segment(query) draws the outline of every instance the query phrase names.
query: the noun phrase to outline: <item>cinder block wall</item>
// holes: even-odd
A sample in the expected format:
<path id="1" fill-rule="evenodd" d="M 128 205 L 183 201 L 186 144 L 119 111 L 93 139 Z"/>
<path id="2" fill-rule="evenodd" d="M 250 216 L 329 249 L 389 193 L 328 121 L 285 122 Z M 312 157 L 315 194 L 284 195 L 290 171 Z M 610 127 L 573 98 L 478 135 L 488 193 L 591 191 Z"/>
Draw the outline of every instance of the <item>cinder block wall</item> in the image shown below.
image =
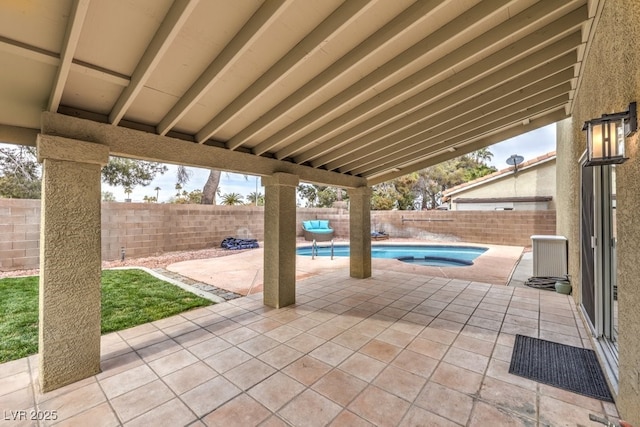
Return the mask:
<path id="1" fill-rule="evenodd" d="M 229 236 L 264 240 L 264 216 L 262 207 L 246 206 L 222 206 L 121 203 L 112 202 L 102 204 L 102 256 L 104 260 L 120 259 L 122 247 L 128 258 L 149 256 L 174 251 L 217 247 L 224 238 Z M 536 234 L 555 234 L 555 211 L 375 211 L 371 213 L 373 231 L 386 231 L 392 237 L 427 239 L 434 234 L 449 236 L 468 242 L 526 246 L 530 245 L 530 236 Z M 0 199 L 0 270 L 30 269 L 39 267 L 39 245 L 40 201 Z M 347 209 L 299 208 L 295 225 L 298 236 L 302 236 L 301 221 L 311 219 L 329 219 L 338 239 L 349 239 L 349 217 Z"/>
<path id="2" fill-rule="evenodd" d="M 394 237 L 427 239 L 434 234 L 455 237 L 462 241 L 468 242 L 504 245 L 531 246 L 531 235 L 555 235 L 555 225 L 556 211 L 545 211 L 380 211 L 372 212 L 372 230 L 385 232 Z"/>
<path id="3" fill-rule="evenodd" d="M 11 270 L 26 269 L 38 267 L 39 253 L 40 200 L 0 199 L 0 270 Z"/>

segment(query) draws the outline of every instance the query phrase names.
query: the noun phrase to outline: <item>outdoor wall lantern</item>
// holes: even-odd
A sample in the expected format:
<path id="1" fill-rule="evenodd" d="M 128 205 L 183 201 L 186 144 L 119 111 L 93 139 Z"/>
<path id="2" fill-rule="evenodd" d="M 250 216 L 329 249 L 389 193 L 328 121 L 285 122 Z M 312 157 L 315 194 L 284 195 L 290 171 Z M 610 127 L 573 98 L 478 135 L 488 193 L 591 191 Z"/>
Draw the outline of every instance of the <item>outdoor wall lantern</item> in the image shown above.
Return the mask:
<path id="1" fill-rule="evenodd" d="M 625 138 L 636 132 L 637 128 L 637 119 L 636 102 L 631 102 L 627 111 L 611 114 L 604 114 L 602 117 L 585 122 L 583 127 L 583 131 L 587 131 L 587 161 L 584 166 L 597 166 L 615 164 L 620 164 L 628 160 L 624 155 Z"/>

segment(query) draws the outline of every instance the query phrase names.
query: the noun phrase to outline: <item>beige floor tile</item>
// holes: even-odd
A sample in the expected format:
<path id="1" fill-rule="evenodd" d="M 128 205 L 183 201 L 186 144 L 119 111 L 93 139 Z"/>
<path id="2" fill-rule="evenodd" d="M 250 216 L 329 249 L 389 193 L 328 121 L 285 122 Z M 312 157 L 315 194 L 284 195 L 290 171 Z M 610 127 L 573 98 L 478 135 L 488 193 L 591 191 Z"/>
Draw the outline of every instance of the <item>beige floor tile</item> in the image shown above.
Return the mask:
<path id="1" fill-rule="evenodd" d="M 476 353 L 454 347 L 451 347 L 443 359 L 447 363 L 473 371 L 481 374 L 485 372 L 489 362 L 489 357 Z"/>
<path id="2" fill-rule="evenodd" d="M 297 426 L 311 427 L 328 425 L 342 410 L 342 407 L 312 390 L 307 389 L 295 398 L 277 413 L 278 415 L 292 425 Z"/>
<path id="3" fill-rule="evenodd" d="M 232 427 L 236 427 L 256 426 L 271 416 L 271 412 L 258 402 L 245 394 L 241 394 L 217 409 L 203 418 L 204 423 L 208 426 Z"/>
<path id="4" fill-rule="evenodd" d="M 194 345 L 188 348 L 189 352 L 196 356 L 201 360 L 213 355 L 221 352 L 228 349 L 233 346 L 231 344 L 218 337 L 214 337 L 210 339 Z"/>
<path id="5" fill-rule="evenodd" d="M 158 343 L 141 349 L 137 351 L 138 355 L 147 363 L 154 360 L 165 356 L 183 349 L 182 346 L 172 339 L 167 339 L 169 340 L 162 341 Z"/>
<path id="6" fill-rule="evenodd" d="M 119 374 L 108 377 L 99 381 L 103 391 L 109 399 L 116 397 L 142 386 L 158 379 L 158 376 L 150 369 L 148 365 L 142 365 L 123 372 Z"/>
<path id="7" fill-rule="evenodd" d="M 540 330 L 539 334 L 539 338 L 542 339 L 554 342 L 571 346 L 579 347 L 583 347 L 582 339 L 578 336 L 572 336 L 544 330 Z"/>
<path id="8" fill-rule="evenodd" d="M 242 390 L 246 390 L 270 376 L 276 371 L 273 367 L 257 359 L 251 359 L 224 373 L 223 375 Z"/>
<path id="9" fill-rule="evenodd" d="M 374 427 L 372 424 L 351 412 L 347 410 L 343 410 L 333 421 L 330 425 L 332 427 Z"/>
<path id="10" fill-rule="evenodd" d="M 412 351 L 429 357 L 438 360 L 442 359 L 446 353 L 449 348 L 449 345 L 442 344 L 437 342 L 422 338 L 417 338 L 407 346 L 407 349 Z"/>
<path id="11" fill-rule="evenodd" d="M 422 427 L 426 426 L 433 427 L 458 427 L 461 425 L 442 417 L 417 406 L 413 406 L 408 412 L 402 421 L 399 425 L 401 427 Z"/>
<path id="12" fill-rule="evenodd" d="M 29 371 L 22 371 L 12 375 L 6 376 L 0 380 L 0 396 L 14 392 L 21 389 L 29 387 L 31 384 L 31 375 Z"/>
<path id="13" fill-rule="evenodd" d="M 374 386 L 368 386 L 348 407 L 348 409 L 363 418 L 375 425 L 382 426 L 391 426 L 399 424 L 411 405 L 410 404 L 394 395 Z"/>
<path id="14" fill-rule="evenodd" d="M 305 333 L 302 333 L 290 339 L 284 344 L 306 354 L 327 341 L 316 336 Z"/>
<path id="15" fill-rule="evenodd" d="M 92 382 L 84 386 L 39 403 L 39 409 L 46 411 L 56 411 L 60 420 L 64 420 L 96 406 L 106 401 L 106 397 L 96 381 L 92 377 Z"/>
<path id="16" fill-rule="evenodd" d="M 347 405 L 367 386 L 366 382 L 336 368 L 324 376 L 312 386 L 313 389 L 333 401 L 343 406 Z"/>
<path id="17" fill-rule="evenodd" d="M 125 424 L 126 427 L 133 427 L 162 426 L 160 425 L 169 426 L 186 425 L 197 419 L 194 414 L 179 398 L 174 398 L 133 419 Z"/>
<path id="18" fill-rule="evenodd" d="M 32 408 L 36 406 L 32 387 L 28 386 L 0 396 L 0 408 L 3 412 L 3 416 L 10 411 L 18 411 Z"/>
<path id="19" fill-rule="evenodd" d="M 285 344 L 281 344 L 276 347 L 259 355 L 258 358 L 259 359 L 279 370 L 290 364 L 304 355 L 303 353 L 290 347 Z"/>
<path id="20" fill-rule="evenodd" d="M 263 353 L 280 345 L 280 342 L 268 337 L 263 335 L 259 335 L 255 337 L 241 343 L 237 347 L 255 357 Z"/>
<path id="21" fill-rule="evenodd" d="M 243 326 L 226 333 L 219 335 L 219 337 L 232 344 L 237 345 L 259 335 L 259 333 L 249 328 Z"/>
<path id="22" fill-rule="evenodd" d="M 200 328 L 191 332 L 179 336 L 175 338 L 175 341 L 181 345 L 182 347 L 187 348 L 199 343 L 210 339 L 214 337 L 215 335 L 205 329 Z"/>
<path id="23" fill-rule="evenodd" d="M 198 362 L 198 358 L 197 358 L 187 350 L 184 349 L 155 360 L 149 363 L 149 367 L 155 371 L 158 375 L 162 377 L 182 368 Z"/>
<path id="24" fill-rule="evenodd" d="M 432 381 L 453 390 L 472 395 L 478 392 L 482 383 L 483 377 L 482 375 L 457 366 L 442 362 L 440 363 L 430 379 Z"/>
<path id="25" fill-rule="evenodd" d="M 131 351 L 109 359 L 101 361 L 101 372 L 96 377 L 97 379 L 101 379 L 109 377 L 141 365 L 145 363 L 140 356 L 135 352 Z"/>
<path id="26" fill-rule="evenodd" d="M 286 342 L 299 335 L 303 333 L 301 330 L 287 326 L 288 325 L 283 325 L 283 326 L 273 329 L 266 333 L 265 336 L 269 337 L 282 343 Z"/>
<path id="27" fill-rule="evenodd" d="M 8 377 L 17 375 L 22 372 L 29 372 L 29 366 L 27 357 L 20 359 L 7 362 L 1 364 L 0 375 L 0 380 Z"/>
<path id="28" fill-rule="evenodd" d="M 380 361 L 360 353 L 355 353 L 341 364 L 339 366 L 340 369 L 361 379 L 368 382 L 372 381 L 386 366 L 386 364 L 381 362 Z"/>
<path id="29" fill-rule="evenodd" d="M 286 367 L 282 371 L 291 377 L 308 386 L 314 383 L 324 375 L 331 370 L 332 367 L 312 357 L 307 355 L 297 360 Z"/>
<path id="30" fill-rule="evenodd" d="M 337 344 L 333 342 L 326 342 L 309 353 L 309 355 L 333 367 L 337 366 L 347 358 L 353 354 L 353 350 L 350 349 Z"/>
<path id="31" fill-rule="evenodd" d="M 178 396 L 211 379 L 218 375 L 214 370 L 203 362 L 197 362 L 174 372 L 164 377 L 163 380 Z"/>
<path id="32" fill-rule="evenodd" d="M 416 375 L 399 368 L 392 366 L 387 366 L 374 381 L 373 384 L 386 391 L 411 402 L 415 399 L 422 389 L 426 382 L 426 378 Z"/>
<path id="33" fill-rule="evenodd" d="M 602 401 L 555 387 L 540 383 L 538 386 L 539 395 L 546 396 L 577 406 L 581 407 L 594 412 L 603 412 L 603 404 L 607 404 L 612 405 L 608 402 Z M 617 416 L 617 410 L 615 410 L 615 405 L 613 405 L 614 413 L 610 414 L 611 415 Z"/>
<path id="34" fill-rule="evenodd" d="M 154 328 L 156 330 L 147 333 L 130 338 L 126 339 L 127 343 L 135 350 L 139 350 L 153 345 L 171 338 L 162 331 L 158 330 Z"/>
<path id="35" fill-rule="evenodd" d="M 454 342 L 457 336 L 457 333 L 453 333 L 448 331 L 429 326 L 422 331 L 419 336 L 422 338 L 428 339 L 439 343 L 448 345 Z"/>
<path id="36" fill-rule="evenodd" d="M 125 423 L 153 409 L 170 400 L 175 396 L 167 386 L 159 380 L 157 380 L 139 388 L 119 396 L 110 401 L 120 420 Z"/>
<path id="37" fill-rule="evenodd" d="M 480 392 L 480 396 L 482 400 L 511 412 L 517 413 L 525 417 L 533 419 L 537 419 L 537 395 L 535 391 L 524 389 L 519 387 L 490 377 L 486 377 L 482 385 Z"/>
<path id="38" fill-rule="evenodd" d="M 260 425 L 260 427 L 289 427 L 289 425 L 279 417 L 277 415 L 273 415 Z"/>
<path id="39" fill-rule="evenodd" d="M 367 355 L 383 362 L 388 363 L 396 357 L 403 349 L 399 347 L 380 340 L 374 339 L 363 346 L 358 352 Z"/>
<path id="40" fill-rule="evenodd" d="M 480 354 L 484 356 L 490 356 L 493 352 L 494 347 L 494 343 L 487 341 L 475 338 L 461 333 L 453 344 L 453 347 L 459 348 L 468 351 Z"/>
<path id="41" fill-rule="evenodd" d="M 473 405 L 473 399 L 471 396 L 443 386 L 434 382 L 429 382 L 420 394 L 415 400 L 415 404 L 427 410 L 460 424 L 465 425 L 469 418 Z"/>
<path id="42" fill-rule="evenodd" d="M 241 390 L 222 376 L 218 376 L 188 391 L 180 396 L 183 402 L 199 417 L 209 413 L 234 397 L 241 393 Z"/>
<path id="43" fill-rule="evenodd" d="M 290 377 L 278 372 L 253 387 L 247 393 L 271 411 L 276 412 L 295 397 L 303 391 L 306 387 Z"/>
<path id="44" fill-rule="evenodd" d="M 392 344 L 396 346 L 401 348 L 405 348 L 415 337 L 414 335 L 410 334 L 394 329 L 393 330 L 393 326 L 388 329 L 384 331 L 376 337 L 377 340 Z"/>
<path id="45" fill-rule="evenodd" d="M 252 356 L 235 347 L 231 347 L 231 348 L 215 354 L 203 360 L 205 362 L 219 373 L 223 373 L 251 359 Z"/>
<path id="46" fill-rule="evenodd" d="M 582 407 L 565 402 L 549 396 L 541 395 L 539 399 L 540 423 L 544 425 L 555 425 L 560 422 L 572 425 L 582 425 L 589 426 L 595 424 L 589 418 L 589 414 L 592 413 L 597 416 L 604 417 L 605 413 L 592 411 Z"/>
<path id="47" fill-rule="evenodd" d="M 403 350 L 390 364 L 425 378 L 429 378 L 438 364 L 438 360 L 414 352 L 409 350 Z"/>
<path id="48" fill-rule="evenodd" d="M 534 427 L 537 425 L 535 420 L 532 420 L 507 411 L 502 410 L 483 402 L 477 402 L 473 410 L 468 426 L 473 427 L 500 426 L 529 427 Z M 558 425 L 556 422 L 550 425 Z"/>
<path id="49" fill-rule="evenodd" d="M 351 330 L 347 330 L 334 338 L 331 341 L 349 349 L 356 351 L 360 349 L 364 345 L 372 339 L 367 336 L 363 335 Z"/>
<path id="50" fill-rule="evenodd" d="M 60 422 L 55 424 L 58 427 L 85 427 L 90 425 L 92 427 L 115 427 L 121 425 L 115 413 L 109 404 L 110 403 L 105 402 L 94 407 L 88 410 L 66 419 Z"/>

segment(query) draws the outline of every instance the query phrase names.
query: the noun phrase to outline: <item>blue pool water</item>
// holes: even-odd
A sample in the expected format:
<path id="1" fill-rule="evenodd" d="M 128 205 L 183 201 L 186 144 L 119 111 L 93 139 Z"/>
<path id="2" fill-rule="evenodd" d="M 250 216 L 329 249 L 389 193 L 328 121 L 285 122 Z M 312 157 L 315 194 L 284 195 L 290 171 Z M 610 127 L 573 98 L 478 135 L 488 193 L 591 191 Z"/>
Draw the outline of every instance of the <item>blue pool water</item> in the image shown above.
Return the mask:
<path id="1" fill-rule="evenodd" d="M 448 266 L 465 266 L 472 265 L 474 260 L 480 255 L 485 252 L 488 248 L 478 247 L 425 245 L 372 245 L 372 258 L 397 259 L 401 261 L 418 265 L 447 267 Z M 349 245 L 334 245 L 334 257 L 345 257 L 349 256 Z M 331 255 L 331 248 L 327 245 L 318 246 L 318 256 L 323 257 L 327 257 Z M 312 246 L 306 246 L 297 248 L 297 254 L 303 256 L 312 256 Z"/>

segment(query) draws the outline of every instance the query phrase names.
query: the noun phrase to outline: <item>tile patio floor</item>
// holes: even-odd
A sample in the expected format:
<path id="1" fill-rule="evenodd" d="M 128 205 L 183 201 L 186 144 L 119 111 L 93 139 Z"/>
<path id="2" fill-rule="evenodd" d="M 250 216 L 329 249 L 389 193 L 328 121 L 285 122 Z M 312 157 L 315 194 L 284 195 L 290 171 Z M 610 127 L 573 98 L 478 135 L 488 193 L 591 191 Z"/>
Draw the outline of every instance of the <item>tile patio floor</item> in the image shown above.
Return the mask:
<path id="1" fill-rule="evenodd" d="M 396 426 L 553 426 L 598 425 L 588 420 L 589 413 L 612 417 L 618 416 L 615 405 L 567 392 L 509 374 L 508 368 L 516 332 L 576 346 L 591 346 L 573 303 L 567 296 L 526 288 L 516 288 L 376 269 L 372 278 L 363 280 L 351 279 L 344 268 L 297 282 L 297 305 L 278 310 L 265 308 L 258 293 L 102 337 L 103 373 L 44 395 L 37 391 L 37 359 L 32 357 L 0 365 L 0 405 L 4 417 L 17 410 L 57 411 L 59 425 L 98 426 L 134 425 L 279 426 Z M 0 424 L 14 426 L 31 424 L 0 419 Z"/>

